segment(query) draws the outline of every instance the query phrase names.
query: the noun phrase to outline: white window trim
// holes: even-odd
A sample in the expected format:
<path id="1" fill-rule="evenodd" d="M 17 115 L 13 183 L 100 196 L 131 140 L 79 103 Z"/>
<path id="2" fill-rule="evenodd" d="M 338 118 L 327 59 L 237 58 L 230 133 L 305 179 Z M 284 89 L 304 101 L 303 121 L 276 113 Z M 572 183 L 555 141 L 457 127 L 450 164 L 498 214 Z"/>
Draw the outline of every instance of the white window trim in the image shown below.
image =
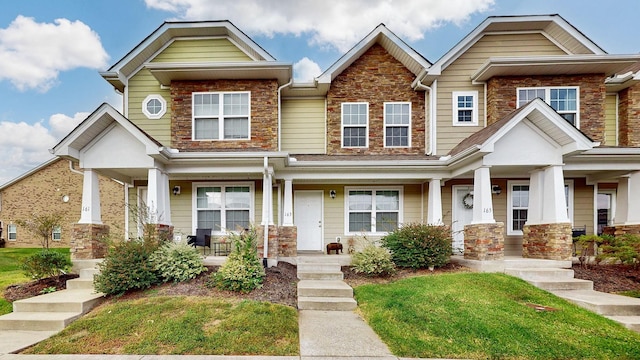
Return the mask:
<path id="1" fill-rule="evenodd" d="M 17 225 L 15 224 L 8 224 L 7 227 L 7 240 L 10 241 L 16 241 L 17 239 Z M 11 239 L 11 234 L 15 234 L 15 238 Z M 9 230 L 13 227 L 13 232 Z"/>
<path id="2" fill-rule="evenodd" d="M 356 186 L 352 187 L 344 187 L 344 235 L 349 236 L 359 235 L 380 236 L 388 234 L 387 232 L 379 232 L 375 231 L 367 232 L 349 232 L 349 191 L 391 191 L 398 191 L 399 196 L 398 223 L 399 228 L 403 223 L 403 215 L 404 211 L 403 200 L 404 199 L 403 192 L 403 187 L 387 187 L 383 186 L 379 187 L 375 186 Z M 372 215 L 372 230 L 375 225 L 375 208 L 373 207 L 371 211 Z M 375 203 L 375 194 L 373 194 L 373 200 Z M 373 206 L 375 206 L 374 202 Z"/>
<path id="3" fill-rule="evenodd" d="M 219 92 L 193 92 L 192 95 L 192 141 L 244 141 L 251 140 L 251 91 L 221 91 Z M 233 119 L 241 116 L 225 116 L 222 111 L 224 105 L 223 100 L 225 94 L 244 94 L 242 93 L 248 94 L 248 113 L 247 115 L 248 137 L 246 138 L 224 139 L 224 121 L 226 117 Z M 195 134 L 195 120 L 198 118 L 209 118 L 212 116 L 200 116 L 196 117 L 194 109 L 195 96 L 204 94 L 218 94 L 220 101 L 219 100 L 220 111 L 218 117 L 218 139 L 196 139 Z"/>
<path id="4" fill-rule="evenodd" d="M 341 123 L 341 147 L 350 149 L 353 148 L 368 148 L 369 146 L 369 102 L 342 102 L 341 105 L 340 121 Z M 365 142 L 365 146 L 344 146 L 344 130 L 346 125 L 344 123 L 344 105 L 353 105 L 355 104 L 364 104 L 366 107 L 366 124 L 364 125 L 365 129 L 366 138 Z M 349 125 L 349 127 L 355 127 L 357 126 Z M 362 128 L 362 125 L 358 126 Z"/>
<path id="5" fill-rule="evenodd" d="M 453 91 L 452 94 L 452 116 L 453 126 L 478 126 L 478 91 Z M 458 96 L 473 96 L 472 121 L 470 122 L 462 122 L 458 121 L 458 110 L 467 110 L 467 108 L 458 108 Z"/>
<path id="6" fill-rule="evenodd" d="M 192 230 L 194 234 L 197 228 L 197 188 L 202 187 L 222 187 L 220 188 L 239 186 L 249 187 L 250 198 L 249 217 L 249 222 L 254 224 L 255 220 L 254 216 L 255 212 L 255 187 L 253 182 L 205 182 L 199 183 L 192 183 Z M 212 229 L 212 235 L 224 235 L 235 230 L 236 229 Z M 226 223 L 225 219 L 224 211 L 221 211 L 221 226 Z M 220 210 L 226 210 L 225 207 Z"/>
<path id="7" fill-rule="evenodd" d="M 384 130 L 383 128 L 384 146 L 386 148 L 411 148 L 412 128 L 412 102 L 383 102 L 383 118 Z M 402 105 L 409 104 L 409 122 L 407 125 L 401 124 L 387 124 L 387 120 L 386 105 L 393 105 L 398 104 Z M 407 127 L 407 137 L 408 137 L 406 146 L 393 146 L 387 145 L 387 140 L 386 131 L 387 127 Z"/>
<path id="8" fill-rule="evenodd" d="M 572 89 L 576 90 L 576 96 L 575 127 L 579 129 L 580 127 L 580 86 L 549 86 L 545 87 L 516 87 L 516 105 L 519 109 L 520 97 L 520 90 L 540 90 L 540 89 L 545 91 L 545 97 L 544 101 L 550 106 L 550 95 L 551 89 Z M 573 113 L 573 111 L 556 111 L 560 114 L 569 113 Z"/>
<path id="9" fill-rule="evenodd" d="M 524 232 L 517 230 L 513 230 L 513 216 L 512 189 L 514 185 L 530 185 L 530 181 L 526 180 L 511 180 L 507 182 L 507 235 L 522 236 Z M 568 192 L 566 200 L 567 204 L 568 218 L 573 227 L 574 211 L 574 180 L 565 180 L 563 185 L 568 186 Z"/>
<path id="10" fill-rule="evenodd" d="M 52 229 L 52 233 L 51 235 L 52 241 L 61 241 L 62 237 L 61 231 L 62 231 L 61 227 L 59 226 L 57 226 Z M 55 234 L 58 234 L 59 236 L 59 238 L 57 239 L 55 238 Z"/>
<path id="11" fill-rule="evenodd" d="M 166 112 L 167 108 L 167 104 L 165 99 L 161 95 L 155 94 L 151 94 L 146 97 L 142 102 L 142 111 L 148 119 L 160 119 Z M 158 100 L 161 105 L 161 111 L 157 114 L 153 114 L 148 111 L 147 107 L 147 103 L 152 100 Z"/>

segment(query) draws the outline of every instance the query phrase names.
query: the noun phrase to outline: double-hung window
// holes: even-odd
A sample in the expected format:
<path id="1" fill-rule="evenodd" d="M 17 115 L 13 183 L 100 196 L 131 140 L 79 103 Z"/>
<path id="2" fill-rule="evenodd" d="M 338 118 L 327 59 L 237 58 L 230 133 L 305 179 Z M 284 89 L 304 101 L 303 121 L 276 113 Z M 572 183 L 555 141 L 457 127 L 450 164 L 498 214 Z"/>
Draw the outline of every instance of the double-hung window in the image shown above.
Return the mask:
<path id="1" fill-rule="evenodd" d="M 519 108 L 536 98 L 540 98 L 553 108 L 557 112 L 570 123 L 579 129 L 579 87 L 538 87 L 534 88 L 517 88 L 517 103 Z"/>
<path id="2" fill-rule="evenodd" d="M 410 125 L 411 113 L 411 103 L 407 102 L 400 103 L 384 103 L 385 147 L 410 147 L 410 137 L 411 129 Z"/>
<path id="3" fill-rule="evenodd" d="M 347 190 L 346 203 L 345 207 L 347 210 L 345 227 L 348 234 L 355 234 L 359 233 L 370 234 L 383 234 L 397 229 L 402 220 L 402 193 L 401 189 L 393 188 L 387 189 L 356 188 Z"/>
<path id="4" fill-rule="evenodd" d="M 17 238 L 17 226 L 14 224 L 8 224 L 7 229 L 8 236 L 8 240 L 13 241 L 15 241 Z"/>
<path id="5" fill-rule="evenodd" d="M 60 241 L 61 239 L 61 227 L 59 226 L 55 226 L 52 230 L 52 240 L 56 241 Z"/>
<path id="6" fill-rule="evenodd" d="M 213 233 L 223 233 L 226 231 L 234 231 L 238 229 L 245 229 L 249 227 L 253 219 L 253 184 L 195 184 L 194 228 L 212 229 Z"/>
<path id="7" fill-rule="evenodd" d="M 528 219 L 529 201 L 530 188 L 528 181 L 510 181 L 508 187 L 508 211 L 507 215 L 508 219 L 507 235 L 522 235 L 523 228 Z M 566 180 L 564 188 L 565 202 L 568 217 L 572 223 L 573 221 L 573 180 Z"/>
<path id="8" fill-rule="evenodd" d="M 342 103 L 342 110 L 341 119 L 342 123 L 342 146 L 346 148 L 364 148 L 368 147 L 368 103 Z"/>
<path id="9" fill-rule="evenodd" d="M 193 140 L 226 140 L 249 139 L 250 129 L 250 92 L 215 92 L 213 93 L 193 93 Z"/>
<path id="10" fill-rule="evenodd" d="M 478 91 L 457 91 L 452 93 L 453 124 L 455 126 L 478 126 Z"/>

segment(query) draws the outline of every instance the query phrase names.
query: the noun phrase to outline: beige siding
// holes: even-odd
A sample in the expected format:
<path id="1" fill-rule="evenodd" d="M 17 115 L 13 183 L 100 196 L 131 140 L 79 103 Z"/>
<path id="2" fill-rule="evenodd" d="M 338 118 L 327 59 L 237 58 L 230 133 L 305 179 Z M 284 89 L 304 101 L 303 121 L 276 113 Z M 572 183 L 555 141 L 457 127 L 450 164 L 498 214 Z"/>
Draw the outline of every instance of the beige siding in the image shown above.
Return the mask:
<path id="1" fill-rule="evenodd" d="M 614 94 L 612 95 L 607 94 L 605 101 L 605 140 L 603 145 L 610 146 L 616 146 L 617 144 L 617 95 Z"/>
<path id="2" fill-rule="evenodd" d="M 585 179 L 575 179 L 574 184 L 574 197 L 573 220 L 574 227 L 582 227 L 586 225 L 587 234 L 592 234 L 594 227 L 594 188 L 590 185 L 586 185 Z"/>
<path id="3" fill-rule="evenodd" d="M 554 22 L 550 22 L 548 26 L 544 29 L 547 33 L 565 48 L 572 54 L 592 54 L 594 53 L 585 46 L 571 34 Z"/>
<path id="4" fill-rule="evenodd" d="M 287 151 L 293 154 L 323 154 L 326 152 L 325 148 L 326 126 L 326 108 L 324 99 L 286 99 L 282 101 L 282 150 Z"/>
<path id="5" fill-rule="evenodd" d="M 476 43 L 444 70 L 437 83 L 437 154 L 446 154 L 463 139 L 484 127 L 485 110 L 484 105 L 484 86 L 471 84 L 470 77 L 489 57 L 510 56 L 551 55 L 561 55 L 566 53 L 541 34 L 509 34 L 507 35 L 486 35 Z M 478 126 L 453 126 L 452 103 L 452 91 L 478 91 Z"/>
<path id="6" fill-rule="evenodd" d="M 252 59 L 227 39 L 206 39 L 202 40 L 176 40 L 153 59 L 152 62 L 226 62 L 251 61 Z"/>
<path id="7" fill-rule="evenodd" d="M 128 118 L 139 127 L 152 137 L 166 146 L 171 146 L 171 101 L 170 90 L 161 89 L 160 85 L 147 69 L 142 69 L 129 80 L 128 95 Z M 162 96 L 167 103 L 167 110 L 163 117 L 159 119 L 149 119 L 142 113 L 142 103 L 149 94 L 157 94 Z"/>

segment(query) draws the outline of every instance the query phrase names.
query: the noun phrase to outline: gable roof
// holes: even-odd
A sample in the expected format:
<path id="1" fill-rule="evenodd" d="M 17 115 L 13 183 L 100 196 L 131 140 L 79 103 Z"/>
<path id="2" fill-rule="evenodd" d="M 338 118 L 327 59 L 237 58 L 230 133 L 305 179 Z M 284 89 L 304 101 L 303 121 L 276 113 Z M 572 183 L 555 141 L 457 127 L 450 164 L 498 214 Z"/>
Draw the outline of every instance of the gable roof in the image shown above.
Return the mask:
<path id="1" fill-rule="evenodd" d="M 0 184 L 0 191 L 13 185 L 45 168 L 62 159 L 54 157 L 25 172 L 10 180 L 3 184 Z"/>

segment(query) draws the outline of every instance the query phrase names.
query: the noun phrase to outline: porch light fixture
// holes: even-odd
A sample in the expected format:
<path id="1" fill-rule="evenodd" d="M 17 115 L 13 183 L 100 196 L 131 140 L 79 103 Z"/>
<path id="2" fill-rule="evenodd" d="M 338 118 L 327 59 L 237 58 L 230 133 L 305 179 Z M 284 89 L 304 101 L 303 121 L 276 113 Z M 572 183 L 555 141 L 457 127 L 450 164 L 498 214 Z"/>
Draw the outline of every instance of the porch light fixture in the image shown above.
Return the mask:
<path id="1" fill-rule="evenodd" d="M 336 195 L 336 191 L 334 190 L 330 190 L 329 194 L 331 199 L 335 199 Z"/>
<path id="2" fill-rule="evenodd" d="M 492 190 L 492 194 L 498 195 L 501 194 L 502 190 L 502 188 L 498 185 L 492 185 L 491 192 Z"/>
<path id="3" fill-rule="evenodd" d="M 172 190 L 173 194 L 175 195 L 179 195 L 181 192 L 181 187 L 179 186 L 174 186 Z"/>

